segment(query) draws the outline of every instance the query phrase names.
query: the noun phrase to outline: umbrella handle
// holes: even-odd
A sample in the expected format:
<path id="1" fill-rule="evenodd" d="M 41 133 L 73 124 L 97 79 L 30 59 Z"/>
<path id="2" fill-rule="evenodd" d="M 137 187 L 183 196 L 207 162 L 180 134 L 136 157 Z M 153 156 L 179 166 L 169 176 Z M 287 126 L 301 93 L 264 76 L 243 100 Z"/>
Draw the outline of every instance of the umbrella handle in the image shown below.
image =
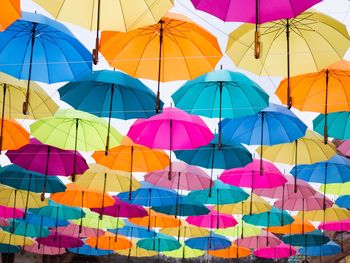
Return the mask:
<path id="1" fill-rule="evenodd" d="M 254 50 L 254 55 L 255 59 L 259 59 L 260 58 L 261 50 L 260 33 L 257 29 L 255 32 Z"/>
<path id="2" fill-rule="evenodd" d="M 131 200 L 132 196 L 132 189 L 133 177 L 132 179 L 133 173 L 133 168 L 134 150 L 134 146 L 131 146 L 131 151 L 130 168 L 130 174 L 129 191 L 129 195 L 128 197 L 129 201 Z"/>

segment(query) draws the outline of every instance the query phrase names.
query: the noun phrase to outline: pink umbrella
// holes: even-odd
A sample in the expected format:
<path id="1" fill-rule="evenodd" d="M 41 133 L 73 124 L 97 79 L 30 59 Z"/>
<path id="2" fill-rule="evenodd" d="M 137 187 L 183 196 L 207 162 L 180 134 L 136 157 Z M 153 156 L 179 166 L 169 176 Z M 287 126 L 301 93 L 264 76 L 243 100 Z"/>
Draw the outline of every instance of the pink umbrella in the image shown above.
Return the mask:
<path id="1" fill-rule="evenodd" d="M 28 252 L 42 255 L 59 255 L 64 254 L 66 253 L 66 249 L 62 247 L 61 248 L 48 246 L 44 245 L 41 245 L 39 249 L 36 244 L 35 244 L 28 246 L 24 246 L 23 249 Z"/>
<path id="2" fill-rule="evenodd" d="M 101 213 L 104 215 L 115 217 L 135 218 L 136 217 L 144 217 L 148 215 L 146 209 L 141 206 L 127 203 L 120 200 L 117 196 L 112 196 L 115 201 L 114 205 L 102 208 L 92 208 L 91 211 L 93 211 L 97 213 Z"/>
<path id="3" fill-rule="evenodd" d="M 163 112 L 147 119 L 138 119 L 131 127 L 127 136 L 131 138 L 134 142 L 151 148 L 166 149 L 170 150 L 169 179 L 171 174 L 171 150 L 183 150 L 192 149 L 209 144 L 214 137 L 214 136 L 202 119 L 195 115 L 191 115 L 177 108 L 163 108 Z"/>
<path id="4" fill-rule="evenodd" d="M 10 225 L 8 220 L 4 218 L 0 218 L 0 227 L 6 227 Z"/>
<path id="5" fill-rule="evenodd" d="M 319 210 L 323 210 L 324 208 L 324 196 L 317 192 L 315 196 L 311 196 L 305 199 L 304 198 L 292 199 L 278 200 L 274 203 L 274 206 L 281 209 L 285 209 L 291 211 L 306 211 Z M 330 199 L 326 198 L 325 201 L 325 208 L 332 207 L 333 203 Z"/>
<path id="6" fill-rule="evenodd" d="M 105 231 L 96 229 L 77 225 L 75 224 L 70 224 L 66 226 L 62 226 L 57 228 L 57 232 L 63 235 L 65 235 L 80 238 L 84 238 L 101 236 L 105 233 L 103 232 Z M 81 233 L 79 232 L 81 229 Z"/>
<path id="7" fill-rule="evenodd" d="M 22 218 L 24 214 L 24 212 L 20 209 L 9 207 L 4 206 L 0 206 L 0 217 L 3 218 Z"/>
<path id="8" fill-rule="evenodd" d="M 345 231 L 349 231 L 350 229 L 350 219 L 347 220 L 340 221 L 336 221 L 322 222 L 318 227 L 319 229 L 329 231 L 336 231 L 341 233 L 341 247 L 343 252 L 343 232 Z"/>
<path id="9" fill-rule="evenodd" d="M 63 248 L 72 248 L 79 247 L 83 245 L 85 243 L 78 238 L 58 233 L 57 236 L 53 230 L 50 235 L 46 237 L 42 238 L 37 238 L 36 240 L 38 243 L 38 249 L 40 249 L 40 245 L 44 245 L 52 247 Z"/>
<path id="10" fill-rule="evenodd" d="M 342 140 L 344 141 L 340 141 L 339 145 L 337 146 L 337 150 L 344 155 L 348 157 L 350 156 L 350 140 Z"/>
<path id="11" fill-rule="evenodd" d="M 226 228 L 234 226 L 238 224 L 238 223 L 232 215 L 224 214 L 214 210 L 210 206 L 210 213 L 206 215 L 194 216 L 188 216 L 186 220 L 188 223 L 196 226 L 210 228 L 210 229 L 217 228 L 217 229 L 222 228 Z"/>
<path id="12" fill-rule="evenodd" d="M 189 191 L 194 190 L 201 190 L 210 187 L 210 177 L 201 169 L 195 166 L 189 165 L 184 162 L 172 162 L 172 171 L 170 177 L 171 178 L 169 181 L 169 168 L 165 168 L 165 170 L 162 170 L 151 172 L 145 175 L 145 181 L 157 186 L 172 189 L 176 189 Z"/>
<path id="13" fill-rule="evenodd" d="M 282 243 L 277 246 L 271 247 L 261 248 L 254 251 L 254 255 L 257 257 L 264 258 L 270 258 L 274 259 L 285 258 L 296 255 L 296 250 L 292 247 L 283 243 Z"/>
<path id="14" fill-rule="evenodd" d="M 241 239 L 236 239 L 234 242 L 237 246 L 241 246 L 257 250 L 257 249 L 261 248 L 278 246 L 281 242 L 281 240 L 277 237 L 271 233 L 266 233 L 268 232 L 264 231 L 259 235 L 257 236 L 245 237 Z"/>

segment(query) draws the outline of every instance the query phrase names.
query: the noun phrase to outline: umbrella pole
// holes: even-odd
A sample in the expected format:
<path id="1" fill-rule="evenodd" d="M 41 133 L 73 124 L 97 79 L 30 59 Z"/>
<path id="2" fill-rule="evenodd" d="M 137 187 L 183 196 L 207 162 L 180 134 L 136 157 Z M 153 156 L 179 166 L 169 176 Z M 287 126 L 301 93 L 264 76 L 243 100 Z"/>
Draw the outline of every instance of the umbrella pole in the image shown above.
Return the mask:
<path id="1" fill-rule="evenodd" d="M 263 156 L 262 158 L 263 152 L 263 144 L 264 138 L 263 140 L 264 134 L 264 112 L 261 112 L 261 125 L 262 125 L 261 129 L 261 133 L 260 148 L 260 176 L 262 176 L 263 172 Z"/>
<path id="2" fill-rule="evenodd" d="M 39 239 L 41 239 L 42 235 L 42 230 L 41 232 L 43 225 L 42 227 L 43 223 L 43 216 L 41 216 L 40 223 L 40 228 Z M 40 242 L 38 242 L 38 249 L 40 249 Z"/>
<path id="3" fill-rule="evenodd" d="M 131 229 L 130 240 L 131 244 L 132 243 L 133 233 L 133 226 Z M 128 259 L 130 259 L 131 253 L 131 247 L 133 246 L 130 246 L 128 250 Z"/>
<path id="4" fill-rule="evenodd" d="M 178 181 L 177 188 L 178 192 L 177 190 L 176 202 L 175 217 L 176 218 L 177 218 L 179 206 L 179 190 L 180 184 L 181 172 L 179 172 L 178 175 Z"/>
<path id="5" fill-rule="evenodd" d="M 49 166 L 49 162 L 50 156 L 51 146 L 48 146 L 47 155 L 45 171 L 44 178 L 43 186 L 43 190 L 41 196 L 41 201 L 44 201 L 45 199 L 46 186 L 48 171 Z"/>
<path id="6" fill-rule="evenodd" d="M 294 193 L 298 192 L 297 191 L 297 174 L 298 170 L 297 166 L 298 162 L 297 163 L 298 155 L 298 140 L 295 140 L 295 169 L 294 184 Z"/>
<path id="7" fill-rule="evenodd" d="M 130 168 L 130 176 L 129 191 L 129 195 L 128 197 L 130 202 L 132 195 L 132 189 L 133 177 L 132 179 L 133 173 L 133 167 L 134 151 L 134 146 L 131 146 L 131 153 Z"/>
<path id="8" fill-rule="evenodd" d="M 268 210 L 267 215 L 267 229 L 269 226 L 270 217 L 270 213 Z M 268 231 L 266 231 L 266 243 L 267 247 L 269 244 L 269 240 Z"/>
<path id="9" fill-rule="evenodd" d="M 328 127 L 327 123 L 328 109 L 328 94 L 329 76 L 329 71 L 330 70 L 326 69 L 326 83 L 325 100 L 325 106 L 324 113 L 325 111 L 324 124 L 324 144 L 327 144 L 328 140 Z"/>
<path id="10" fill-rule="evenodd" d="M 1 123 L 0 134 L 0 156 L 2 152 L 3 140 L 3 132 L 5 112 L 5 103 L 6 95 L 7 85 L 5 82 L 3 85 L 3 96 L 2 115 Z"/>
<path id="11" fill-rule="evenodd" d="M 256 3 L 255 7 L 256 15 L 255 13 L 256 18 L 255 25 L 255 34 L 254 51 L 254 55 L 255 59 L 259 59 L 260 58 L 261 44 L 260 40 L 259 23 L 259 0 L 256 0 L 255 3 Z"/>
<path id="12" fill-rule="evenodd" d="M 222 131 L 222 122 L 221 124 L 222 118 L 222 92 L 223 84 L 221 80 L 219 83 L 220 94 L 219 103 L 219 125 L 218 130 L 219 128 L 218 141 L 218 150 L 221 150 Z"/>
<path id="13" fill-rule="evenodd" d="M 158 72 L 158 83 L 157 88 L 156 107 L 156 113 L 159 113 L 160 111 L 160 88 L 161 74 L 162 60 L 162 56 L 163 38 L 163 33 L 164 29 L 163 27 L 164 21 L 160 20 L 159 23 L 160 27 L 159 32 L 159 53 Z"/>
<path id="14" fill-rule="evenodd" d="M 77 149 L 78 133 L 79 123 L 79 119 L 76 119 L 75 129 L 76 131 L 75 137 L 74 152 L 74 159 L 73 168 L 72 181 L 75 182 L 76 172 L 76 161 Z"/>
<path id="15" fill-rule="evenodd" d="M 79 227 L 79 234 L 82 233 L 83 216 L 84 199 L 84 191 L 82 191 L 82 204 L 81 208 L 82 206 L 81 213 L 81 217 Z"/>
<path id="16" fill-rule="evenodd" d="M 30 172 L 28 185 L 26 199 L 25 209 L 23 217 L 24 220 L 26 217 L 27 212 L 28 208 L 29 197 L 29 193 L 31 185 L 32 174 Z"/>
<path id="17" fill-rule="evenodd" d="M 211 197 L 213 184 L 213 171 L 214 167 L 215 153 L 215 145 L 213 142 L 212 147 L 212 157 L 211 168 L 210 183 L 209 193 L 209 197 Z"/>
<path id="18" fill-rule="evenodd" d="M 110 135 L 111 122 L 113 106 L 114 89 L 114 84 L 112 84 L 111 89 L 111 93 L 110 106 L 109 110 L 108 123 L 107 134 L 105 150 L 105 156 L 107 156 L 109 151 L 109 147 Z"/>
<path id="19" fill-rule="evenodd" d="M 119 224 L 119 220 L 120 206 L 118 206 L 118 209 L 117 214 L 118 212 L 117 216 L 118 215 L 117 219 L 116 232 L 115 237 L 115 241 L 117 244 L 118 234 Z"/>
<path id="20" fill-rule="evenodd" d="M 95 249 L 99 248 L 98 247 L 99 236 L 100 226 L 100 219 L 98 216 L 98 223 L 96 236 L 96 240 Z"/>
<path id="21" fill-rule="evenodd" d="M 252 171 L 251 182 L 251 187 L 250 202 L 250 207 L 249 214 L 252 215 L 252 211 L 253 197 L 254 183 L 253 176 L 254 178 L 253 174 L 254 176 L 254 171 Z"/>
<path id="22" fill-rule="evenodd" d="M 15 195 L 14 198 L 14 203 L 13 214 L 13 218 L 17 217 L 15 215 L 16 206 L 16 202 L 17 190 L 15 190 L 14 195 Z M 12 227 L 10 229 L 10 233 L 12 233 L 14 231 L 15 223 L 13 219 L 12 221 Z"/>
<path id="23" fill-rule="evenodd" d="M 99 54 L 99 39 L 100 21 L 100 0 L 98 0 L 97 9 L 97 27 L 96 34 L 95 49 L 93 49 L 92 54 L 94 66 L 98 64 L 99 57 L 98 52 Z"/>
<path id="24" fill-rule="evenodd" d="M 56 217 L 55 226 L 55 240 L 57 237 L 58 228 L 57 230 L 58 227 L 58 220 L 59 206 L 57 206 L 56 209 L 56 213 L 57 213 Z"/>
<path id="25" fill-rule="evenodd" d="M 216 209 L 217 213 L 216 212 L 217 217 L 216 228 L 219 229 L 219 206 L 220 208 L 219 204 L 220 206 L 219 194 L 219 190 L 217 187 L 216 191 L 217 199 L 217 211 Z"/>
<path id="26" fill-rule="evenodd" d="M 25 228 L 23 242 L 23 249 L 26 243 L 25 241 L 26 241 L 25 237 L 26 239 L 27 229 L 28 224 L 25 222 Z M 21 254 L 23 255 L 24 250 L 21 250 Z"/>
<path id="27" fill-rule="evenodd" d="M 304 209 L 305 202 L 304 204 L 305 200 L 303 197 L 302 202 L 302 235 L 304 235 L 304 222 L 305 224 L 304 219 L 304 213 L 305 207 Z"/>
<path id="28" fill-rule="evenodd" d="M 103 219 L 104 207 L 105 199 L 106 185 L 107 173 L 104 173 L 104 183 L 103 187 L 102 200 L 102 206 L 101 211 L 99 217 L 100 221 L 101 220 Z"/>
<path id="29" fill-rule="evenodd" d="M 290 94 L 290 28 L 289 19 L 286 19 L 286 32 L 287 50 L 287 104 L 289 110 L 292 106 L 292 102 Z"/>
<path id="30" fill-rule="evenodd" d="M 285 185 L 283 185 L 282 188 L 282 207 L 281 211 L 282 209 L 281 218 L 281 225 L 284 226 L 284 217 L 283 213 L 284 209 L 284 199 L 285 189 Z"/>
<path id="31" fill-rule="evenodd" d="M 152 190 L 153 189 L 149 188 L 149 199 L 148 206 L 149 204 L 148 219 L 148 231 L 150 230 L 151 216 L 151 196 Z"/>
<path id="32" fill-rule="evenodd" d="M 243 218 L 244 212 L 244 206 L 243 201 L 241 202 L 242 206 L 242 216 L 241 220 L 242 224 L 241 230 L 241 234 L 240 236 L 242 240 L 244 236 L 244 222 L 242 218 Z M 238 233 L 238 228 L 240 227 L 237 227 L 237 231 Z"/>
<path id="33" fill-rule="evenodd" d="M 35 36 L 37 23 L 33 23 L 33 25 L 31 33 L 31 49 L 30 54 L 29 69 L 27 85 L 26 93 L 26 97 L 24 102 L 22 106 L 22 110 L 24 115 L 26 115 L 28 112 L 29 103 L 30 91 L 30 86 L 32 70 L 33 52 L 34 45 L 35 41 Z"/>
<path id="34" fill-rule="evenodd" d="M 169 157 L 170 161 L 169 165 L 168 178 L 170 182 L 172 174 L 172 149 L 173 147 L 172 136 L 173 138 L 172 134 L 173 130 L 172 132 L 173 124 L 172 119 L 170 119 L 169 122 L 170 131 L 169 134 Z"/>

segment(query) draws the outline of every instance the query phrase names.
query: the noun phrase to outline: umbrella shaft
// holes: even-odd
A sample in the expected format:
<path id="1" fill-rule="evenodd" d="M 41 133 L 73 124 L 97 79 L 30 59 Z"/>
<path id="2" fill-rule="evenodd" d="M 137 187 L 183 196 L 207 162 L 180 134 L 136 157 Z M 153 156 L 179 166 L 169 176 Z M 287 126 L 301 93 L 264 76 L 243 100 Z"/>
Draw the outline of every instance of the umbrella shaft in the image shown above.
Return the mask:
<path id="1" fill-rule="evenodd" d="M 2 113 L 1 126 L 0 130 L 1 128 L 0 135 L 0 155 L 2 151 L 3 139 L 3 130 L 4 122 L 5 108 L 6 92 L 7 88 L 7 84 L 5 82 L 3 85 L 3 98 Z"/>
<path id="2" fill-rule="evenodd" d="M 159 35 L 159 54 L 158 71 L 158 84 L 157 89 L 156 106 L 156 113 L 159 113 L 160 111 L 160 87 L 161 77 L 162 55 L 163 37 L 163 27 L 164 21 L 160 20 L 159 22 L 160 26 Z"/>

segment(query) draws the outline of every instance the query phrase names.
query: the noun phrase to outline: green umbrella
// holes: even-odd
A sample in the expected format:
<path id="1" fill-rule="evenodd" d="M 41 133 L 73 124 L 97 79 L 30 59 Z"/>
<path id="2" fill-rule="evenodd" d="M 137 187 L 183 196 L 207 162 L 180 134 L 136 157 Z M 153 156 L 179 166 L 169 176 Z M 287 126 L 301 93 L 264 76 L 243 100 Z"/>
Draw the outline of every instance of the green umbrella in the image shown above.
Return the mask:
<path id="1" fill-rule="evenodd" d="M 167 251 L 163 252 L 164 255 L 168 257 L 175 258 L 180 258 L 184 259 L 193 258 L 197 258 L 203 256 L 205 253 L 205 251 L 196 249 L 193 249 L 185 245 L 183 241 L 180 241 L 181 247 L 178 249 L 170 251 Z"/>
<path id="2" fill-rule="evenodd" d="M 257 236 L 263 233 L 262 229 L 258 227 L 245 222 L 242 220 L 238 220 L 237 219 L 238 223 L 236 226 L 223 229 L 218 229 L 214 230 L 214 233 L 219 235 L 235 237 L 240 238 L 256 236 Z"/>
<path id="3" fill-rule="evenodd" d="M 68 109 L 69 110 L 58 110 L 53 117 L 44 118 L 37 121 L 30 126 L 31 134 L 33 136 L 43 143 L 57 147 L 62 149 L 73 150 L 77 153 L 77 150 L 86 151 L 105 150 L 106 147 L 113 147 L 119 145 L 122 139 L 122 135 L 112 127 L 109 131 L 107 122 L 91 114 L 80 111 Z M 75 166 L 72 174 L 73 182 L 75 177 Z"/>

